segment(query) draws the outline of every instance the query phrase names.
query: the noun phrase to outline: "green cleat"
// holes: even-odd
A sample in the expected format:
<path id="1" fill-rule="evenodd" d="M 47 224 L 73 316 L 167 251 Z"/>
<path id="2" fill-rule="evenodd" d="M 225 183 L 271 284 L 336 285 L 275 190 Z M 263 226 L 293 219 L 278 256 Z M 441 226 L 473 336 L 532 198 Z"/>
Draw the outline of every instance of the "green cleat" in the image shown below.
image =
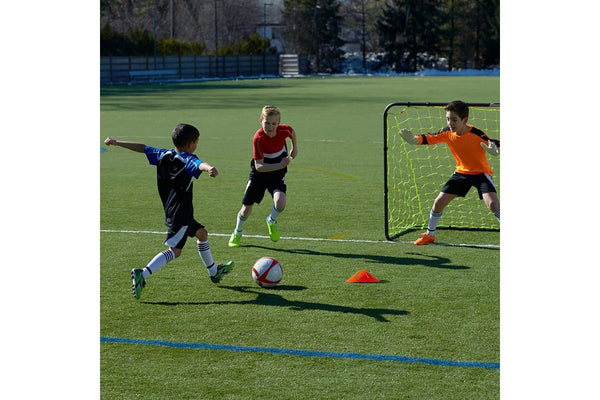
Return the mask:
<path id="1" fill-rule="evenodd" d="M 270 218 L 267 218 L 267 223 L 270 239 L 274 242 L 278 241 L 280 238 L 280 234 L 278 230 L 277 223 L 275 222 L 270 222 Z"/>
<path id="2" fill-rule="evenodd" d="M 214 283 L 218 283 L 222 280 L 223 276 L 224 275 L 228 273 L 232 270 L 234 266 L 234 261 L 230 261 L 225 264 L 221 264 L 217 265 L 217 272 L 215 275 L 210 277 L 211 281 Z"/>
<path id="3" fill-rule="evenodd" d="M 142 269 L 136 268 L 131 270 L 131 277 L 133 282 L 132 287 L 132 293 L 135 298 L 138 299 L 140 298 L 142 290 L 145 286 L 146 282 L 142 274 Z"/>
<path id="4" fill-rule="evenodd" d="M 231 236 L 228 245 L 230 247 L 239 247 L 240 242 L 242 235 L 234 232 Z"/>

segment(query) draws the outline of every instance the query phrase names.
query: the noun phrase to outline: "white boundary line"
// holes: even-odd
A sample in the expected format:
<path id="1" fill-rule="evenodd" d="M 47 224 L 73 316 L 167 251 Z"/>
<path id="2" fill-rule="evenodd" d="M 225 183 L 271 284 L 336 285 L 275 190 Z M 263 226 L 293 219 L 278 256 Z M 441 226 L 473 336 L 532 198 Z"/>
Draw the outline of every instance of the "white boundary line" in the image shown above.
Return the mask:
<path id="1" fill-rule="evenodd" d="M 279 239 L 286 240 L 313 241 L 341 242 L 343 243 L 352 243 L 395 244 L 401 243 L 402 244 L 412 244 L 412 241 L 399 241 L 377 240 L 355 239 L 341 239 L 319 238 L 293 237 L 282 237 Z M 440 246 L 464 247 L 499 249 L 500 245 L 486 244 L 467 244 L 435 243 L 432 244 Z M 117 230 L 102 229 L 101 228 L 100 233 L 132 233 L 155 234 L 165 235 L 167 232 L 151 231 Z M 257 235 L 244 235 L 244 237 L 265 239 L 269 239 L 269 236 Z M 213 233 L 209 233 L 209 236 L 225 237 L 229 237 L 231 234 Z"/>

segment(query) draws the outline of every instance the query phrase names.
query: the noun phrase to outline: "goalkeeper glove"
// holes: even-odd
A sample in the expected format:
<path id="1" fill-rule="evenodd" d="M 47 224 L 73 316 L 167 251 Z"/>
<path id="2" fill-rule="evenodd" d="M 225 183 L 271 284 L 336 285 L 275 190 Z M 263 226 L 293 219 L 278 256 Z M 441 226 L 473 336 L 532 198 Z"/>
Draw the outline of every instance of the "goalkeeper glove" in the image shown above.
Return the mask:
<path id="1" fill-rule="evenodd" d="M 497 156 L 499 155 L 499 151 L 496 144 L 492 141 L 491 140 L 486 144 L 485 142 L 481 142 L 480 144 L 483 149 L 487 152 L 492 155 Z"/>
<path id="2" fill-rule="evenodd" d="M 412 132 L 409 130 L 405 128 L 404 128 L 400 130 L 400 135 L 407 143 L 415 145 L 418 144 L 418 138 L 414 136 Z"/>

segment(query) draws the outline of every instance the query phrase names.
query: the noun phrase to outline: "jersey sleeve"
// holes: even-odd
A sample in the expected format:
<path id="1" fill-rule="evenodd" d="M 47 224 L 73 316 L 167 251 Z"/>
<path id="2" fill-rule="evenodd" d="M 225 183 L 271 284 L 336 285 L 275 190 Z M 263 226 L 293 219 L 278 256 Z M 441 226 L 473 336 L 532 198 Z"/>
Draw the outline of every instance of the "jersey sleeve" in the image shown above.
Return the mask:
<path id="1" fill-rule="evenodd" d="M 419 140 L 418 145 L 433 145 L 441 143 L 448 143 L 447 133 L 450 131 L 446 129 L 443 129 L 434 134 L 430 133 L 424 134 L 418 136 Z"/>
<path id="2" fill-rule="evenodd" d="M 159 160 L 163 157 L 162 156 L 169 150 L 165 149 L 157 148 L 149 146 L 145 146 L 144 151 L 145 154 L 148 160 L 151 165 L 157 165 Z"/>
<path id="3" fill-rule="evenodd" d="M 197 179 L 200 175 L 202 172 L 202 170 L 200 170 L 200 165 L 202 162 L 198 157 L 194 155 L 190 155 L 187 160 L 186 163 L 186 172 L 191 176 Z"/>
<path id="4" fill-rule="evenodd" d="M 255 135 L 253 138 L 253 159 L 255 160 L 259 160 L 264 158 L 264 151 L 260 138 L 260 129 Z"/>
<path id="5" fill-rule="evenodd" d="M 284 132 L 285 138 L 292 138 L 292 134 L 293 130 L 291 126 L 284 124 L 283 124 L 278 127 L 280 128 L 279 130 L 280 132 Z"/>

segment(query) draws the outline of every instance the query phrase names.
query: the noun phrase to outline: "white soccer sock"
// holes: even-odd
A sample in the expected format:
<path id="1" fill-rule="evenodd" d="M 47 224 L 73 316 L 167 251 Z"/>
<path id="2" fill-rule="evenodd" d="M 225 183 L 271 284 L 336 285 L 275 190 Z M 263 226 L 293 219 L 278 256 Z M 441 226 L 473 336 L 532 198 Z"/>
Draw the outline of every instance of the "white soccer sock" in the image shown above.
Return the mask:
<path id="1" fill-rule="evenodd" d="M 202 242 L 197 240 L 197 245 L 199 254 L 209 273 L 212 277 L 216 272 L 217 267 L 214 262 L 209 245 L 208 240 Z"/>
<path id="2" fill-rule="evenodd" d="M 155 273 L 161 268 L 169 262 L 175 259 L 175 254 L 172 249 L 168 249 L 160 253 L 155 256 L 142 271 L 142 275 L 144 279 L 148 278 L 151 274 Z"/>
<path id="3" fill-rule="evenodd" d="M 241 235 L 245 224 L 248 219 L 248 217 L 242 217 L 241 212 L 238 212 L 236 225 L 235 229 L 235 233 Z"/>
<path id="4" fill-rule="evenodd" d="M 431 236 L 435 236 L 435 231 L 440 220 L 442 215 L 442 212 L 436 212 L 432 209 L 430 212 L 429 222 L 428 223 L 427 234 Z"/>
<path id="5" fill-rule="evenodd" d="M 273 205 L 269 216 L 268 217 L 271 221 L 271 222 L 275 223 L 278 217 L 283 211 L 284 210 L 279 210 Z"/>
<path id="6" fill-rule="evenodd" d="M 497 218 L 498 222 L 500 222 L 500 210 L 497 210 L 497 211 L 493 213 L 496 218 Z"/>

